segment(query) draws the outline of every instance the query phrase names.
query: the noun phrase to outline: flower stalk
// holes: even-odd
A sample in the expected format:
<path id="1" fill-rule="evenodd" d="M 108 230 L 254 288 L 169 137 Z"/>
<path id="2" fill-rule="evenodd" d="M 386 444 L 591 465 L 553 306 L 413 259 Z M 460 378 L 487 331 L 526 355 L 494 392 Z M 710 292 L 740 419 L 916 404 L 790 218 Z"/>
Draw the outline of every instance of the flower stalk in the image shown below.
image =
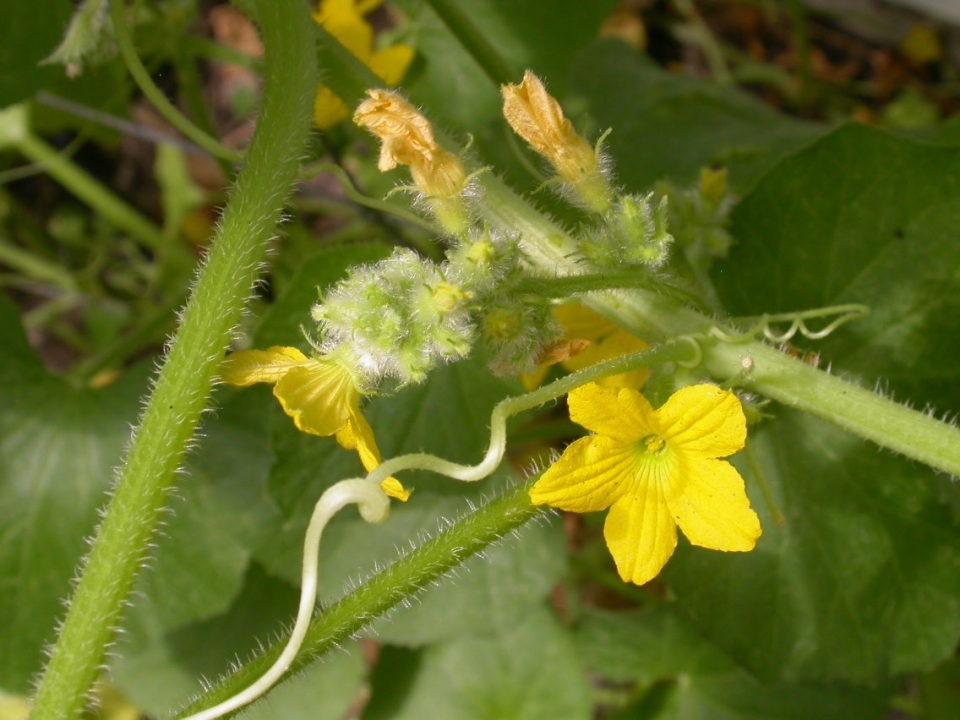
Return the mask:
<path id="1" fill-rule="evenodd" d="M 121 617 L 188 444 L 204 410 L 218 364 L 240 315 L 296 174 L 310 124 L 310 104 L 316 85 L 315 55 L 308 11 L 298 0 L 258 0 L 257 5 L 266 55 L 264 97 L 257 129 L 207 261 L 182 316 L 182 321 L 137 429 L 90 552 L 37 693 L 31 717 L 35 720 L 62 720 L 78 717 L 104 662 L 105 653 Z"/>

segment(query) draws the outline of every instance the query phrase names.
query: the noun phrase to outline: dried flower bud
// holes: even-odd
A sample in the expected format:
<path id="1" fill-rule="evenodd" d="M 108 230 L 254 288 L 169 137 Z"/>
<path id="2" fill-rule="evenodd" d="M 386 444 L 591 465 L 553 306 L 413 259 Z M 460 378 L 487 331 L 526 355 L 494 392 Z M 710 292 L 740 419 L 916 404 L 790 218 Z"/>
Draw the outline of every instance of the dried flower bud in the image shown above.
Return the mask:
<path id="1" fill-rule="evenodd" d="M 382 144 L 378 167 L 381 171 L 388 171 L 400 165 L 408 166 L 415 185 L 428 199 L 439 221 L 453 234 L 459 234 L 465 230 L 467 219 L 461 196 L 466 186 L 467 178 L 465 168 L 458 158 L 445 150 L 436 142 L 429 121 L 397 93 L 379 89 L 367 90 L 369 97 L 359 105 L 353 117 L 354 122 L 376 135 Z"/>
<path id="2" fill-rule="evenodd" d="M 603 173 L 602 163 L 595 149 L 575 131 L 569 120 L 565 117 L 559 104 L 546 90 L 542 82 L 528 69 L 520 85 L 502 85 L 503 112 L 506 119 L 515 132 L 523 138 L 532 148 L 550 161 L 561 180 L 573 186 L 579 196 L 590 208 L 602 213 L 610 206 L 610 191 Z"/>

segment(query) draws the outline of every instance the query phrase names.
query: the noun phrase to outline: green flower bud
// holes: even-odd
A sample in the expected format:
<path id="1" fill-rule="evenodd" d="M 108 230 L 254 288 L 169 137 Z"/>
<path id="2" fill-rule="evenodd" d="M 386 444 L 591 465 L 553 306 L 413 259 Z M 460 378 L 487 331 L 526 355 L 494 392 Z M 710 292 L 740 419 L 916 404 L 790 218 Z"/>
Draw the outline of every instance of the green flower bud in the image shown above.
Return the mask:
<path id="1" fill-rule="evenodd" d="M 396 379 L 401 385 L 421 382 L 436 365 L 464 358 L 471 350 L 474 328 L 468 306 L 470 292 L 446 280 L 437 265 L 424 260 L 411 250 L 397 249 L 390 257 L 378 263 L 352 269 L 348 278 L 335 285 L 313 309 L 311 315 L 320 327 L 322 349 L 329 353 L 346 347 L 351 356 L 357 358 L 358 368 L 374 381 L 386 378 Z"/>

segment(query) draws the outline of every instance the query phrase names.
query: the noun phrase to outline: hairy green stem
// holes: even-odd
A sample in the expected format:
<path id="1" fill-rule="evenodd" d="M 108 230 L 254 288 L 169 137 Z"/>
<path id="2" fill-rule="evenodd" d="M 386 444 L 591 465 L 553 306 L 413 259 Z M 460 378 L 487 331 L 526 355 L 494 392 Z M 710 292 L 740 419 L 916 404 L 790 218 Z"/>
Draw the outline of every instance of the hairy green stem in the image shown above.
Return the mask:
<path id="1" fill-rule="evenodd" d="M 855 434 L 956 477 L 960 477 L 960 430 L 935 418 L 897 403 L 871 390 L 860 387 L 793 358 L 762 342 L 738 343 L 704 343 L 704 365 L 713 376 L 719 378 L 735 377 L 738 385 L 833 423 Z"/>
<path id="2" fill-rule="evenodd" d="M 370 579 L 355 591 L 333 604 L 311 622 L 300 652 L 287 673 L 286 678 L 323 654 L 336 648 L 372 621 L 420 591 L 469 558 L 544 511 L 530 504 L 528 492 L 531 481 L 514 487 L 498 498 L 483 506 Z M 282 638 L 263 653 L 238 669 L 176 716 L 182 718 L 218 703 L 238 693 L 267 671 L 280 655 L 287 639 Z"/>
<path id="3" fill-rule="evenodd" d="M 192 141 L 215 157 L 235 163 L 240 160 L 241 154 L 225 147 L 220 142 L 203 131 L 181 113 L 166 97 L 153 81 L 136 52 L 125 18 L 125 0 L 110 0 L 110 14 L 117 46 L 128 70 L 140 89 L 155 108 L 178 130 Z"/>
<path id="4" fill-rule="evenodd" d="M 144 558 L 184 453 L 204 409 L 216 370 L 259 268 L 297 170 L 311 120 L 311 102 L 316 86 L 315 50 L 307 6 L 299 0 L 257 0 L 266 57 L 264 93 L 258 126 L 229 204 L 225 210 L 207 262 L 184 311 L 182 321 L 131 444 L 68 611 L 39 688 L 31 717 L 37 720 L 61 720 L 79 717 L 89 690 L 97 676 Z"/>

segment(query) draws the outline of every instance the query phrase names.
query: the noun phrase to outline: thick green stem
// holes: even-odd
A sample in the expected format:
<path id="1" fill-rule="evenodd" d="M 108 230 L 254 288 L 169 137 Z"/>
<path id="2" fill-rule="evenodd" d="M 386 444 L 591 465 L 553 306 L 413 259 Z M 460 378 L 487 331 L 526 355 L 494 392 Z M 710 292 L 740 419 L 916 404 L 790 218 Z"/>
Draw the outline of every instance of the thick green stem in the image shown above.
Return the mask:
<path id="1" fill-rule="evenodd" d="M 232 162 L 238 162 L 242 154 L 225 147 L 217 140 L 210 136 L 190 121 L 172 104 L 155 84 L 138 56 L 126 24 L 125 13 L 125 0 L 110 0 L 111 21 L 114 29 L 115 41 L 128 70 L 143 93 L 159 112 L 178 130 L 192 141 L 215 157 Z"/>
<path id="2" fill-rule="evenodd" d="M 337 647 L 375 619 L 417 593 L 472 556 L 521 526 L 543 510 L 531 505 L 528 494 L 529 482 L 511 489 L 502 496 L 482 507 L 369 580 L 358 589 L 324 610 L 310 625 L 300 653 L 287 673 L 288 677 L 321 655 Z M 218 703 L 238 693 L 263 674 L 278 658 L 287 641 L 282 638 L 261 655 L 241 667 L 176 716 L 181 718 Z"/>
<path id="3" fill-rule="evenodd" d="M 956 477 L 960 477 L 960 431 L 953 426 L 894 402 L 875 392 L 858 386 L 795 359 L 762 342 L 738 343 L 717 342 L 711 346 L 703 343 L 705 368 L 716 378 L 735 378 L 738 385 L 833 423 L 855 434 Z"/>
<path id="4" fill-rule="evenodd" d="M 61 720 L 79 717 L 89 690 L 97 676 L 144 558 L 180 463 L 206 403 L 217 367 L 252 286 L 297 170 L 311 120 L 311 103 L 316 85 L 315 50 L 307 6 L 299 0 L 257 0 L 266 57 L 264 95 L 258 126 L 233 194 L 223 216 L 207 262 L 184 311 L 181 324 L 134 437 L 74 595 L 38 691 L 31 717 L 37 720 Z"/>

